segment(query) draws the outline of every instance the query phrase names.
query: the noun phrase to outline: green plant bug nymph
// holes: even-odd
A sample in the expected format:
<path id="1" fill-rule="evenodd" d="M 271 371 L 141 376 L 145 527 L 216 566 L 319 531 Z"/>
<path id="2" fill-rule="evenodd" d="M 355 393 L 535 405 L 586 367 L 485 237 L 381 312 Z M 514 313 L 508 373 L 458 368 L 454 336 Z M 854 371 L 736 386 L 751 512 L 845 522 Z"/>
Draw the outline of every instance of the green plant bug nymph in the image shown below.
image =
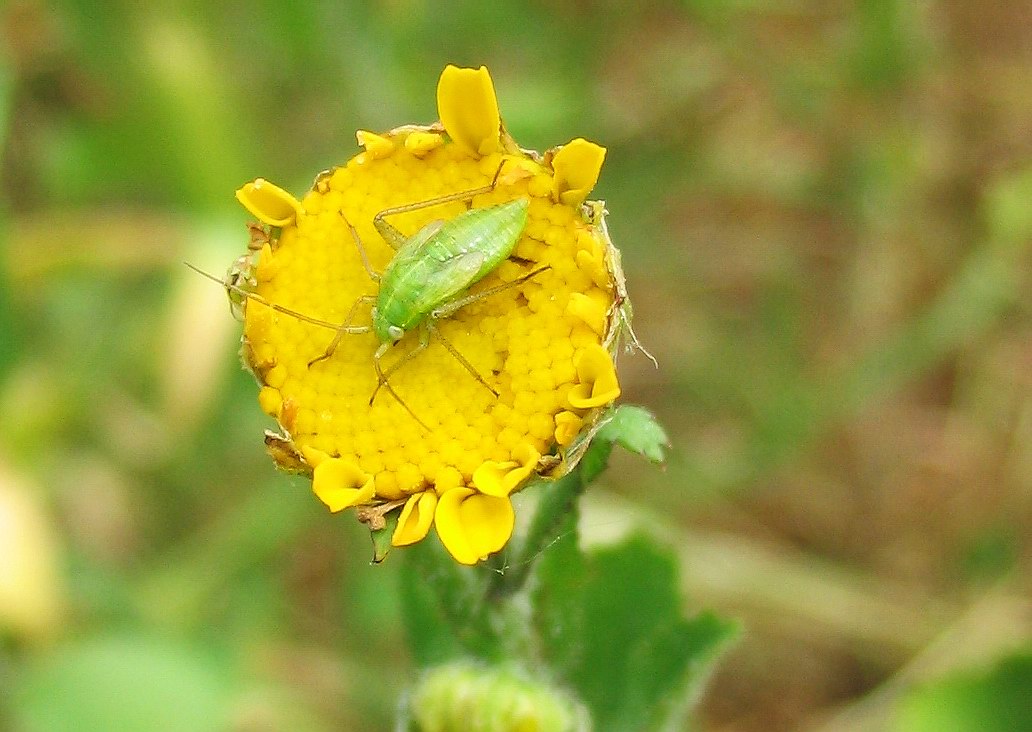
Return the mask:
<path id="1" fill-rule="evenodd" d="M 469 210 L 446 222 L 432 222 L 405 241 L 397 231 L 378 216 L 377 229 L 398 251 L 381 276 L 376 303 L 372 311 L 372 327 L 381 344 L 395 342 L 430 315 L 486 276 L 510 255 L 526 225 L 528 204 L 525 198 L 487 208 Z"/>

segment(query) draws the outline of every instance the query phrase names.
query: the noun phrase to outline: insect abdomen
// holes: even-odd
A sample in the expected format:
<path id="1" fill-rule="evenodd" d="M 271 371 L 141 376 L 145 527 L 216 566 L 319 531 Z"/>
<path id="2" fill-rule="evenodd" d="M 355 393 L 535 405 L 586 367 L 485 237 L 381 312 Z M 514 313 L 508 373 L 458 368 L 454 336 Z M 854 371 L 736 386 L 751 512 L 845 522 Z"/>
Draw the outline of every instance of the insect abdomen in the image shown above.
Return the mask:
<path id="1" fill-rule="evenodd" d="M 467 283 L 466 288 L 483 278 L 510 255 L 526 226 L 528 203 L 527 199 L 520 199 L 488 208 L 470 210 L 447 222 L 432 240 L 439 245 L 440 256 L 435 252 L 435 257 L 442 261 L 449 259 L 458 254 L 479 251 L 485 255 L 484 265 L 473 280 Z"/>

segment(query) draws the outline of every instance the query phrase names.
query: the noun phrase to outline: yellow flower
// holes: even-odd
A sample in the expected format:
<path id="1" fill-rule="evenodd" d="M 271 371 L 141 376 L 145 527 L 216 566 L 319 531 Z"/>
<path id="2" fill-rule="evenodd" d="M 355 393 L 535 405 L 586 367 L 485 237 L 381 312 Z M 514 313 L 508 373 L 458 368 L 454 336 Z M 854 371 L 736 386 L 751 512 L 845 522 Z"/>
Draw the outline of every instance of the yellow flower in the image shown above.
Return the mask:
<path id="1" fill-rule="evenodd" d="M 605 304 L 582 293 L 573 293 L 570 297 L 566 312 L 579 318 L 600 336 L 604 335 L 606 328 L 606 321 Z"/>
<path id="2" fill-rule="evenodd" d="M 365 148 L 367 156 L 373 159 L 380 159 L 389 157 L 394 149 L 394 142 L 388 137 L 366 131 L 360 130 L 355 134 L 359 145 Z"/>
<path id="3" fill-rule="evenodd" d="M 283 434 L 266 437 L 270 452 L 283 468 L 311 473 L 314 493 L 334 512 L 360 505 L 374 512 L 399 511 L 391 544 L 401 546 L 421 541 L 433 526 L 455 560 L 470 565 L 501 549 L 511 536 L 515 519 L 509 495 L 559 465 L 571 468 L 563 452 L 580 432 L 591 427 L 620 391 L 611 355 L 625 320 L 623 283 L 602 221 L 601 204 L 583 203 L 599 175 L 605 149 L 580 138 L 543 156 L 521 150 L 503 128 L 489 71 L 448 67 L 442 73 L 437 92 L 441 123 L 428 127 L 403 126 L 385 133 L 358 132 L 361 151 L 342 166 L 321 174 L 301 201 L 261 178 L 240 188 L 236 197 L 267 228 L 252 232 L 251 254 L 231 282 L 247 285 L 242 356 L 260 383 L 259 402 L 263 411 L 278 421 Z M 526 199 L 528 221 L 510 256 L 470 290 L 487 294 L 437 319 L 427 349 L 416 352 L 422 334 L 417 326 L 384 353 L 379 365 L 390 378 L 378 383 L 373 356 L 381 342 L 370 330 L 372 301 L 379 287 L 367 271 L 382 272 L 395 254 L 373 226 L 374 216 L 385 209 L 488 186 L 497 175 L 497 185 L 471 199 L 473 209 Z M 468 209 L 468 201 L 456 200 L 389 215 L 386 220 L 408 238 L 433 220 L 448 220 Z M 343 323 L 356 332 L 337 332 Z"/>
<path id="4" fill-rule="evenodd" d="M 569 446 L 580 431 L 583 424 L 583 419 L 575 413 L 570 411 L 566 411 L 558 413 L 555 419 L 556 423 L 555 440 L 558 445 L 565 447 Z"/>
<path id="5" fill-rule="evenodd" d="M 236 193 L 236 198 L 244 207 L 264 224 L 279 227 L 287 226 L 294 221 L 300 209 L 300 205 L 294 197 L 283 189 L 263 179 L 259 178 L 241 187 Z"/>

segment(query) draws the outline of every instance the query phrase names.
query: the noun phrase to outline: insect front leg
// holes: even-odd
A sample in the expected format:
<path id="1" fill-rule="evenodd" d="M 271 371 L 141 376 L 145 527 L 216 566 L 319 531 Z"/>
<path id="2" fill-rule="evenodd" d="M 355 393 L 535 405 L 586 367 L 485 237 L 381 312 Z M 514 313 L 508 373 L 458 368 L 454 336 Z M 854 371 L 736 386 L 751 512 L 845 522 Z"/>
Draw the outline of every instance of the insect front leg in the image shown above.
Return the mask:
<path id="1" fill-rule="evenodd" d="M 426 323 L 420 330 L 420 340 L 418 345 L 385 370 L 381 370 L 380 359 L 392 344 L 382 344 L 374 355 L 374 365 L 378 378 L 378 382 L 368 402 L 371 407 L 380 388 L 384 387 L 393 393 L 389 383 L 389 378 L 404 365 L 429 346 L 430 331 Z"/>
<path id="2" fill-rule="evenodd" d="M 376 297 L 371 295 L 365 295 L 356 299 L 349 311 L 342 325 L 334 327 L 337 332 L 329 345 L 328 345 L 324 354 L 313 359 L 308 364 L 309 369 L 314 364 L 320 361 L 327 359 L 332 356 L 344 335 L 353 334 L 361 334 L 371 332 L 371 326 L 358 326 L 350 325 L 359 306 L 364 303 L 375 302 Z"/>
<path id="3" fill-rule="evenodd" d="M 359 235 L 357 230 L 351 222 L 344 216 L 343 212 L 340 212 L 340 216 L 348 228 L 355 244 L 364 268 L 372 281 L 376 282 L 380 281 L 381 275 L 372 268 L 368 255 Z"/>
<path id="4" fill-rule="evenodd" d="M 421 420 L 409 406 L 397 393 L 389 382 L 390 376 L 398 370 L 402 365 L 427 348 L 429 343 L 429 330 L 422 331 L 419 345 L 385 370 L 381 366 L 381 360 L 393 343 L 382 343 L 377 349 L 373 357 L 374 367 L 377 377 L 377 382 L 369 401 L 371 407 L 380 388 L 383 387 L 413 418 L 422 427 L 429 432 L 430 428 Z"/>

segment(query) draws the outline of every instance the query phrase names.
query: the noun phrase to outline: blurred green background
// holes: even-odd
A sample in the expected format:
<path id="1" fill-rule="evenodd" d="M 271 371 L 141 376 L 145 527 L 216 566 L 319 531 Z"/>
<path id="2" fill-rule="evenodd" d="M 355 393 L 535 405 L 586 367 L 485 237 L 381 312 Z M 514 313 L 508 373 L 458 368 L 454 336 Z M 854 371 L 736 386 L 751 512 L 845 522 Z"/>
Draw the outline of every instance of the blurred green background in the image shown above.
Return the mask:
<path id="1" fill-rule="evenodd" d="M 672 435 L 674 454 L 663 472 L 620 458 L 585 500 L 583 534 L 596 543 L 643 524 L 679 551 L 686 604 L 741 619 L 746 632 L 713 677 L 698 713 L 700 730 L 948 729 L 935 714 L 1011 708 L 1019 725 L 1032 673 L 1019 654 L 1032 650 L 1032 91 L 1032 8 L 1023 2 L 691 0 L 632 5 L 618 2 L 180 2 L 12 2 L 0 7 L 0 632 L 0 730 L 385 730 L 412 672 L 398 615 L 396 557 L 372 568 L 367 533 L 350 517 L 329 517 L 301 479 L 278 475 L 264 452 L 255 385 L 234 358 L 240 333 L 220 289 L 185 269 L 184 259 L 219 273 L 246 247 L 245 214 L 232 199 L 235 187 L 262 175 L 301 195 L 317 173 L 357 153 L 353 131 L 435 121 L 435 81 L 446 63 L 490 67 L 507 127 L 524 147 L 543 149 L 583 135 L 609 150 L 595 197 L 605 198 L 635 304 L 637 333 L 661 364 L 631 354 L 620 362 L 625 400 L 653 408 Z M 1024 729 L 1005 715 L 997 728 L 978 717 L 954 729 Z"/>

